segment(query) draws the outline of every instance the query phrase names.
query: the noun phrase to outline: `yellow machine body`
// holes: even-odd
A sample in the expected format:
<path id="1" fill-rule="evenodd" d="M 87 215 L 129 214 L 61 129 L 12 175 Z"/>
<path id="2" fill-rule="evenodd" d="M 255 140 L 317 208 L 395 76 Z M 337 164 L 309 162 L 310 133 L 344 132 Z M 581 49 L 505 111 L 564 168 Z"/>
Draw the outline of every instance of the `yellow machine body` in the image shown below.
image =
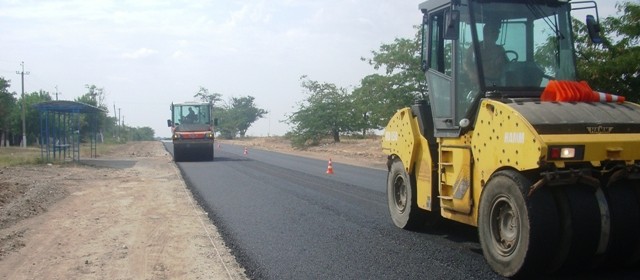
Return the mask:
<path id="1" fill-rule="evenodd" d="M 548 273 L 585 267 L 613 267 L 618 265 L 636 267 L 640 264 L 640 106 L 613 95 L 594 91 L 586 81 L 580 81 L 576 66 L 571 9 L 598 9 L 585 1 L 541 0 L 427 0 L 418 6 L 422 13 L 420 69 L 425 73 L 425 84 L 416 87 L 414 104 L 397 111 L 387 124 L 382 142 L 383 151 L 388 155 L 387 199 L 391 221 L 399 228 L 415 230 L 437 225 L 437 219 L 444 218 L 477 227 L 480 246 L 486 261 L 496 273 L 506 277 Z M 586 25 L 593 42 L 598 41 L 598 23 L 597 16 L 587 15 Z"/>
<path id="2" fill-rule="evenodd" d="M 588 164 L 595 168 L 600 168 L 608 161 L 619 161 L 631 166 L 640 159 L 640 133 L 611 134 L 604 128 L 585 129 L 594 133 L 574 134 L 539 134 L 533 126 L 515 109 L 507 104 L 485 98 L 481 103 L 474 128 L 456 138 L 437 138 L 437 151 L 432 151 L 438 157 L 436 161 L 430 157 L 430 144 L 420 131 L 417 116 L 408 108 L 401 109 L 392 118 L 385 129 L 382 145 L 384 153 L 391 159 L 400 158 L 408 174 L 415 177 L 417 205 L 421 209 L 432 211 L 433 199 L 439 199 L 441 217 L 472 225 L 477 226 L 478 216 L 478 207 L 484 186 L 495 172 L 506 169 L 512 169 L 520 172 L 535 171 L 550 165 L 560 169 L 576 163 Z M 581 159 L 548 159 L 550 146 L 566 147 L 583 147 L 583 155 Z M 624 103 L 635 112 L 640 111 L 640 106 L 632 103 Z M 435 192 L 436 187 L 439 197 L 432 197 Z M 438 177 L 432 176 L 434 170 Z"/>

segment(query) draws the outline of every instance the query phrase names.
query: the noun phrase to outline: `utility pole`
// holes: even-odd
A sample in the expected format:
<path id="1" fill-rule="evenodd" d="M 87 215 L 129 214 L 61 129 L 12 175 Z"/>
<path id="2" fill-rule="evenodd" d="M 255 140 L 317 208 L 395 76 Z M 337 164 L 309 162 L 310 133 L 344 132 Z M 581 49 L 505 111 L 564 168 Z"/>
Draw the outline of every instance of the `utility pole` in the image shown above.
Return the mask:
<path id="1" fill-rule="evenodd" d="M 121 131 L 120 133 L 122 127 L 121 124 L 121 117 L 120 119 L 121 108 L 118 108 L 118 130 L 117 128 L 118 136 L 118 141 L 120 141 L 120 136 L 121 134 L 120 135 Z"/>
<path id="2" fill-rule="evenodd" d="M 115 119 L 114 125 L 115 123 L 114 134 L 113 136 L 115 139 L 118 134 L 118 122 L 117 118 L 116 107 L 115 102 L 113 105 L 114 121 Z"/>
<path id="3" fill-rule="evenodd" d="M 121 121 L 122 126 L 122 130 L 125 136 L 124 135 L 125 144 L 128 140 L 129 141 L 130 138 L 125 127 L 125 123 L 124 121 L 125 117 L 123 114 L 122 119 L 122 123 Z"/>
<path id="4" fill-rule="evenodd" d="M 22 138 L 21 147 L 27 148 L 26 130 L 25 109 L 26 106 L 24 92 L 24 74 L 29 75 L 29 71 L 25 72 L 24 69 L 24 62 L 21 62 L 21 66 L 22 70 L 20 71 L 16 71 L 16 73 L 21 75 L 22 89 Z"/>
<path id="5" fill-rule="evenodd" d="M 59 93 L 58 90 L 58 86 L 56 85 L 55 87 L 56 91 L 55 95 L 56 97 L 56 101 L 58 101 L 58 96 L 59 94 L 62 95 L 62 93 Z"/>

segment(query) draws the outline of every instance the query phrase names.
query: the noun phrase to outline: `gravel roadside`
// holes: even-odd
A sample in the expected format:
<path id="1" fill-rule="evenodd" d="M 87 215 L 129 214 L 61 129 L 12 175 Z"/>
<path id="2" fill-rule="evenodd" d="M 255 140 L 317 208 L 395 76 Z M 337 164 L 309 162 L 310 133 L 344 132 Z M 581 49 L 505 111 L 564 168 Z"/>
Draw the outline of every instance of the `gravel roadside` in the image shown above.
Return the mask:
<path id="1" fill-rule="evenodd" d="M 131 142 L 121 149 L 87 164 L 63 164 L 8 167 L 0 169 L 0 279 L 246 279 L 244 268 L 240 267 L 204 211 L 194 201 L 170 155 L 164 149 L 161 142 Z"/>

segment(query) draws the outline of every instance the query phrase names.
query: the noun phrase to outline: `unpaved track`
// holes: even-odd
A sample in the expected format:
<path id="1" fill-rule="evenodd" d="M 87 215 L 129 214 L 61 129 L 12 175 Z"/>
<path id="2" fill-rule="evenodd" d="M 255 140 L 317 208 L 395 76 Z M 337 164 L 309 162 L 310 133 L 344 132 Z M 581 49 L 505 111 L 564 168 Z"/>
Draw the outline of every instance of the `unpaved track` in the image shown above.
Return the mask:
<path id="1" fill-rule="evenodd" d="M 19 181 L 29 177 L 29 184 L 23 184 L 25 188 L 44 188 L 41 194 L 50 190 L 53 198 L 58 193 L 69 194 L 51 205 L 44 206 L 41 214 L 0 224 L 0 279 L 246 279 L 243 269 L 238 265 L 204 212 L 194 201 L 171 158 L 159 142 L 132 142 L 124 150 L 100 158 L 96 165 L 105 166 L 115 163 L 116 168 L 75 165 L 31 166 L 28 171 L 11 168 L 3 170 L 0 181 Z M 5 216 L 16 211 L 9 208 L 18 206 L 5 204 L 1 210 Z"/>

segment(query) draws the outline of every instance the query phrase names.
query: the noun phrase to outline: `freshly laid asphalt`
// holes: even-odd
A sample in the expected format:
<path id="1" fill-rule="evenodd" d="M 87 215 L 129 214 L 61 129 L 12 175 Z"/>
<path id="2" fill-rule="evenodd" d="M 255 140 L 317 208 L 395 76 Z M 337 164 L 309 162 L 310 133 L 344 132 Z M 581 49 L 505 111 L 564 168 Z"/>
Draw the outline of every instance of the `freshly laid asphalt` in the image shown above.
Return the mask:
<path id="1" fill-rule="evenodd" d="M 187 183 L 223 236 L 226 242 L 252 279 L 408 279 L 417 278 L 440 279 L 489 279 L 498 277 L 484 264 L 474 228 L 452 223 L 445 223 L 440 228 L 422 232 L 414 232 L 398 229 L 391 223 L 387 209 L 385 189 L 387 171 L 350 166 L 333 162 L 334 175 L 325 174 L 329 162 L 251 149 L 245 156 L 242 147 L 226 145 L 216 150 L 214 162 L 183 162 L 177 163 Z M 167 148 L 172 150 L 169 142 Z"/>
<path id="2" fill-rule="evenodd" d="M 444 221 L 434 227 L 413 231 L 399 230 L 392 224 L 388 212 L 386 198 L 386 171 L 352 166 L 333 162 L 334 175 L 326 175 L 327 161 L 306 158 L 252 149 L 244 156 L 242 146 L 225 145 L 216 149 L 214 162 L 177 162 L 187 184 L 220 232 L 228 246 L 252 279 L 500 279 L 484 261 L 475 228 L 449 221 Z M 605 277 L 638 277 L 638 272 L 604 273 Z M 583 275 L 579 278 L 599 278 L 603 275 Z M 171 143 L 165 143 L 167 150 L 172 153 Z"/>

